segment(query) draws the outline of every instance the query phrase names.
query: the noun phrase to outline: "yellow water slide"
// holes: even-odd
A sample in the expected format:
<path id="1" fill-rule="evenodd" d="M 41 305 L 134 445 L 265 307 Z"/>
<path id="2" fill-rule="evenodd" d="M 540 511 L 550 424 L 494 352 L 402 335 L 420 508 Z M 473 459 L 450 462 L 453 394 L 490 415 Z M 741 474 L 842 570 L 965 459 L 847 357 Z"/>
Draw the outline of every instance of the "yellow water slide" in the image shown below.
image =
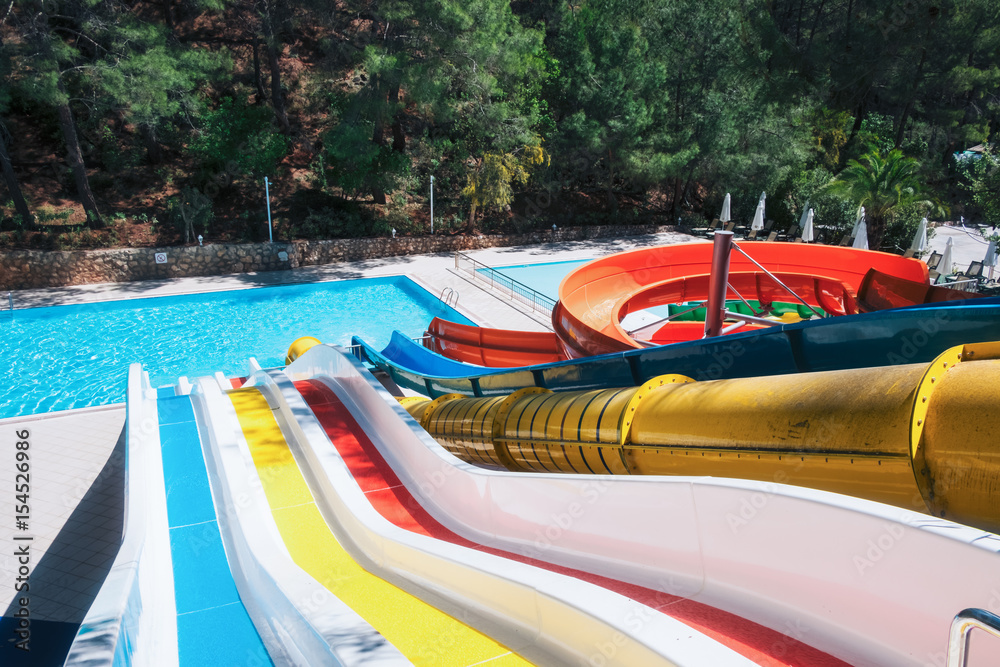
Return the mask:
<path id="1" fill-rule="evenodd" d="M 467 665 L 485 662 L 498 665 L 517 665 L 530 664 L 493 639 L 367 571 L 346 551 L 328 527 L 298 466 L 266 399 L 256 387 L 231 391 L 228 395 L 233 405 L 280 533 L 292 558 L 298 565 L 359 614 L 416 665 Z"/>
<path id="2" fill-rule="evenodd" d="M 409 413 L 448 450 L 467 462 L 525 472 L 718 476 L 784 483 L 836 492 L 900 506 L 1000 533 L 1000 342 L 951 347 L 931 363 L 754 378 L 698 382 L 683 376 L 660 376 L 640 387 L 557 393 L 533 386 L 503 397 L 470 398 L 454 394 L 431 400 L 415 397 L 401 400 Z"/>

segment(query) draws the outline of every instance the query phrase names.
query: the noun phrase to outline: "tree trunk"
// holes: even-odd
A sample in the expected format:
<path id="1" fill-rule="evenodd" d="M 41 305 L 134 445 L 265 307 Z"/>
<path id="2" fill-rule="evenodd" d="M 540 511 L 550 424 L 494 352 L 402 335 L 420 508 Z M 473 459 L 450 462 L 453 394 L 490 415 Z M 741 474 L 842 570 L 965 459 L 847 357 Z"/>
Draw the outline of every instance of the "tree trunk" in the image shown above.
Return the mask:
<path id="1" fill-rule="evenodd" d="M 403 109 L 397 109 L 394 114 L 391 129 L 393 137 L 392 149 L 399 153 L 405 153 L 406 143 L 406 137 L 402 127 L 402 123 Z M 400 87 L 397 81 L 389 89 L 388 100 L 391 106 L 395 108 L 398 104 Z"/>
<path id="2" fill-rule="evenodd" d="M 382 116 L 379 112 L 373 123 L 374 126 L 372 138 L 372 142 L 376 147 L 381 148 L 384 146 L 384 129 Z M 387 203 L 385 192 L 376 184 L 373 183 L 371 188 L 373 199 L 376 204 L 383 205 Z M 379 90 L 378 81 L 373 77 L 373 85 L 375 90 Z"/>
<path id="3" fill-rule="evenodd" d="M 264 89 L 259 51 L 259 41 L 255 35 L 252 44 L 252 50 L 254 74 L 254 82 L 257 94 L 256 104 L 262 104 L 267 100 L 267 95 Z"/>
<path id="4" fill-rule="evenodd" d="M 141 135 L 145 144 L 147 152 L 147 157 L 151 165 L 160 164 L 163 159 L 163 151 L 157 139 L 155 129 L 147 125 L 141 125 L 140 128 Z"/>
<path id="5" fill-rule="evenodd" d="M 175 25 L 174 20 L 172 4 L 172 0 L 161 0 L 161 5 L 163 12 L 164 23 L 170 32 L 173 33 Z"/>
<path id="6" fill-rule="evenodd" d="M 848 137 L 843 147 L 840 152 L 840 156 L 838 170 L 843 168 L 847 160 L 848 150 L 856 138 L 862 126 L 867 110 L 867 92 L 859 104 L 853 125 Z"/>
<path id="7" fill-rule="evenodd" d="M 894 148 L 900 148 L 905 134 L 905 128 L 919 92 L 919 87 L 921 82 L 923 69 L 926 61 L 927 49 L 924 48 L 915 74 L 912 79 L 914 84 L 912 92 L 900 115 L 898 122 L 894 144 Z"/>
<path id="8" fill-rule="evenodd" d="M 68 101 L 57 105 L 57 110 L 59 122 L 67 148 L 67 160 L 72 171 L 80 200 L 87 214 L 89 224 L 96 229 L 104 226 L 104 221 L 98 209 L 95 199 L 91 190 L 73 116 Z M 60 92 L 67 100 L 68 96 L 61 81 L 57 84 Z"/>
<path id="9" fill-rule="evenodd" d="M 886 221 L 884 217 L 872 217 L 867 227 L 867 231 L 870 250 L 879 250 L 885 234 L 886 226 Z"/>
<path id="10" fill-rule="evenodd" d="M 25 228 L 30 229 L 34 227 L 34 219 L 29 209 L 26 201 L 21 190 L 15 174 L 6 148 L 6 142 L 0 136 L 0 168 L 2 168 L 4 180 L 11 197 L 17 214 L 21 218 L 21 223 Z"/>
<path id="11" fill-rule="evenodd" d="M 279 53 L 280 55 L 281 46 L 273 28 L 274 15 L 265 3 L 265 10 L 262 17 L 262 25 L 267 52 L 269 69 L 271 73 L 271 100 L 276 118 L 283 132 L 288 132 L 290 128 L 281 87 Z"/>

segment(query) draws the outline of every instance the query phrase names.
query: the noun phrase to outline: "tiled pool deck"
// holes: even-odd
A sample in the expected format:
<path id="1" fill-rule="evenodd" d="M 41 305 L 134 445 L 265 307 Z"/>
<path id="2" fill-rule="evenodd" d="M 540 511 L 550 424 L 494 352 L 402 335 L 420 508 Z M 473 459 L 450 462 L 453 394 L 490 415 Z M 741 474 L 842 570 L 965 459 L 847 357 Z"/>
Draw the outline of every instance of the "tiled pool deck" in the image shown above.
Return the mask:
<path id="1" fill-rule="evenodd" d="M 16 590 L 19 564 L 15 554 L 16 537 L 30 536 L 30 610 L 33 627 L 31 659 L 23 664 L 38 664 L 43 643 L 51 647 L 53 657 L 58 660 L 90 606 L 118 551 L 123 523 L 124 444 L 122 435 L 125 413 L 123 404 L 0 420 L 0 489 L 9 495 L 0 499 L 8 510 L 0 514 L 0 601 L 4 602 L 6 622 L 0 624 L 2 640 L 12 637 L 8 627 L 20 594 Z M 20 291 L 13 294 L 15 308 L 22 308 L 247 288 L 282 284 L 401 275 L 408 275 L 436 297 L 449 287 L 459 294 L 457 309 L 482 326 L 538 331 L 550 329 L 547 318 L 520 306 L 465 274 L 456 273 L 453 254 L 396 257 L 312 267 L 286 271 Z M 591 258 L 634 248 L 696 240 L 684 234 L 667 233 L 649 236 L 491 249 L 466 253 L 489 267 Z M 17 432 L 29 430 L 30 454 L 30 519 L 26 530 L 18 528 L 13 513 Z M 12 644 L 4 640 L 0 655 L 0 664 L 18 664 Z M 58 391 L 58 369 L 53 369 L 53 391 Z"/>

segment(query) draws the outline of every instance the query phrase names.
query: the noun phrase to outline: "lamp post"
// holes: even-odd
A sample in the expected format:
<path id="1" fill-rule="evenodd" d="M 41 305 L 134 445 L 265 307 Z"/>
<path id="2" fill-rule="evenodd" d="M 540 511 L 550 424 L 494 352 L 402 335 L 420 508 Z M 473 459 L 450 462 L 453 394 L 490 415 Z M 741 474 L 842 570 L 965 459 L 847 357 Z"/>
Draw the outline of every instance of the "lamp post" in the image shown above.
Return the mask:
<path id="1" fill-rule="evenodd" d="M 269 184 L 268 179 L 265 175 L 264 179 L 265 187 L 265 196 L 267 209 L 268 223 L 269 239 L 269 243 L 273 243 L 272 225 L 270 204 L 269 197 Z"/>
<path id="2" fill-rule="evenodd" d="M 430 232 L 432 236 L 434 232 L 434 177 L 432 174 L 430 177 Z"/>

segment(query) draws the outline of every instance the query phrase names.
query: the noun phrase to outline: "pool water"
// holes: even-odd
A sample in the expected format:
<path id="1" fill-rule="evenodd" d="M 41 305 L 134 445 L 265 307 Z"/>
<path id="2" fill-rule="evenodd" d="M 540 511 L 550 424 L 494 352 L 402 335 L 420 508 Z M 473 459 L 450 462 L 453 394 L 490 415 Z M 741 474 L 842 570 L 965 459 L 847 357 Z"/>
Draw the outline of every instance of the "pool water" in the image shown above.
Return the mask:
<path id="1" fill-rule="evenodd" d="M 154 387 L 174 383 L 180 375 L 193 378 L 221 371 L 228 376 L 246 376 L 251 355 L 264 367 L 282 366 L 288 346 L 298 337 L 311 335 L 326 343 L 348 345 L 353 334 L 375 344 L 387 344 L 394 329 L 417 338 L 434 316 L 472 325 L 470 321 L 403 276 L 286 286 L 20 310 L 0 313 L 0 376 L 7 380 L 0 388 L 0 419 L 124 401 L 128 366 L 134 362 L 142 363 Z"/>
<path id="2" fill-rule="evenodd" d="M 558 291 L 561 281 L 571 272 L 592 259 L 567 261 L 497 267 L 494 270 L 525 285 L 530 288 L 550 298 L 554 301 L 558 301 Z M 645 310 L 632 312 L 621 322 L 627 330 L 640 327 L 660 320 L 670 315 L 667 306 L 657 306 Z"/>
<path id="3" fill-rule="evenodd" d="M 566 275 L 578 267 L 593 260 L 591 259 L 495 267 L 495 270 L 550 298 L 554 301 L 558 300 L 558 292 L 559 284 Z"/>

